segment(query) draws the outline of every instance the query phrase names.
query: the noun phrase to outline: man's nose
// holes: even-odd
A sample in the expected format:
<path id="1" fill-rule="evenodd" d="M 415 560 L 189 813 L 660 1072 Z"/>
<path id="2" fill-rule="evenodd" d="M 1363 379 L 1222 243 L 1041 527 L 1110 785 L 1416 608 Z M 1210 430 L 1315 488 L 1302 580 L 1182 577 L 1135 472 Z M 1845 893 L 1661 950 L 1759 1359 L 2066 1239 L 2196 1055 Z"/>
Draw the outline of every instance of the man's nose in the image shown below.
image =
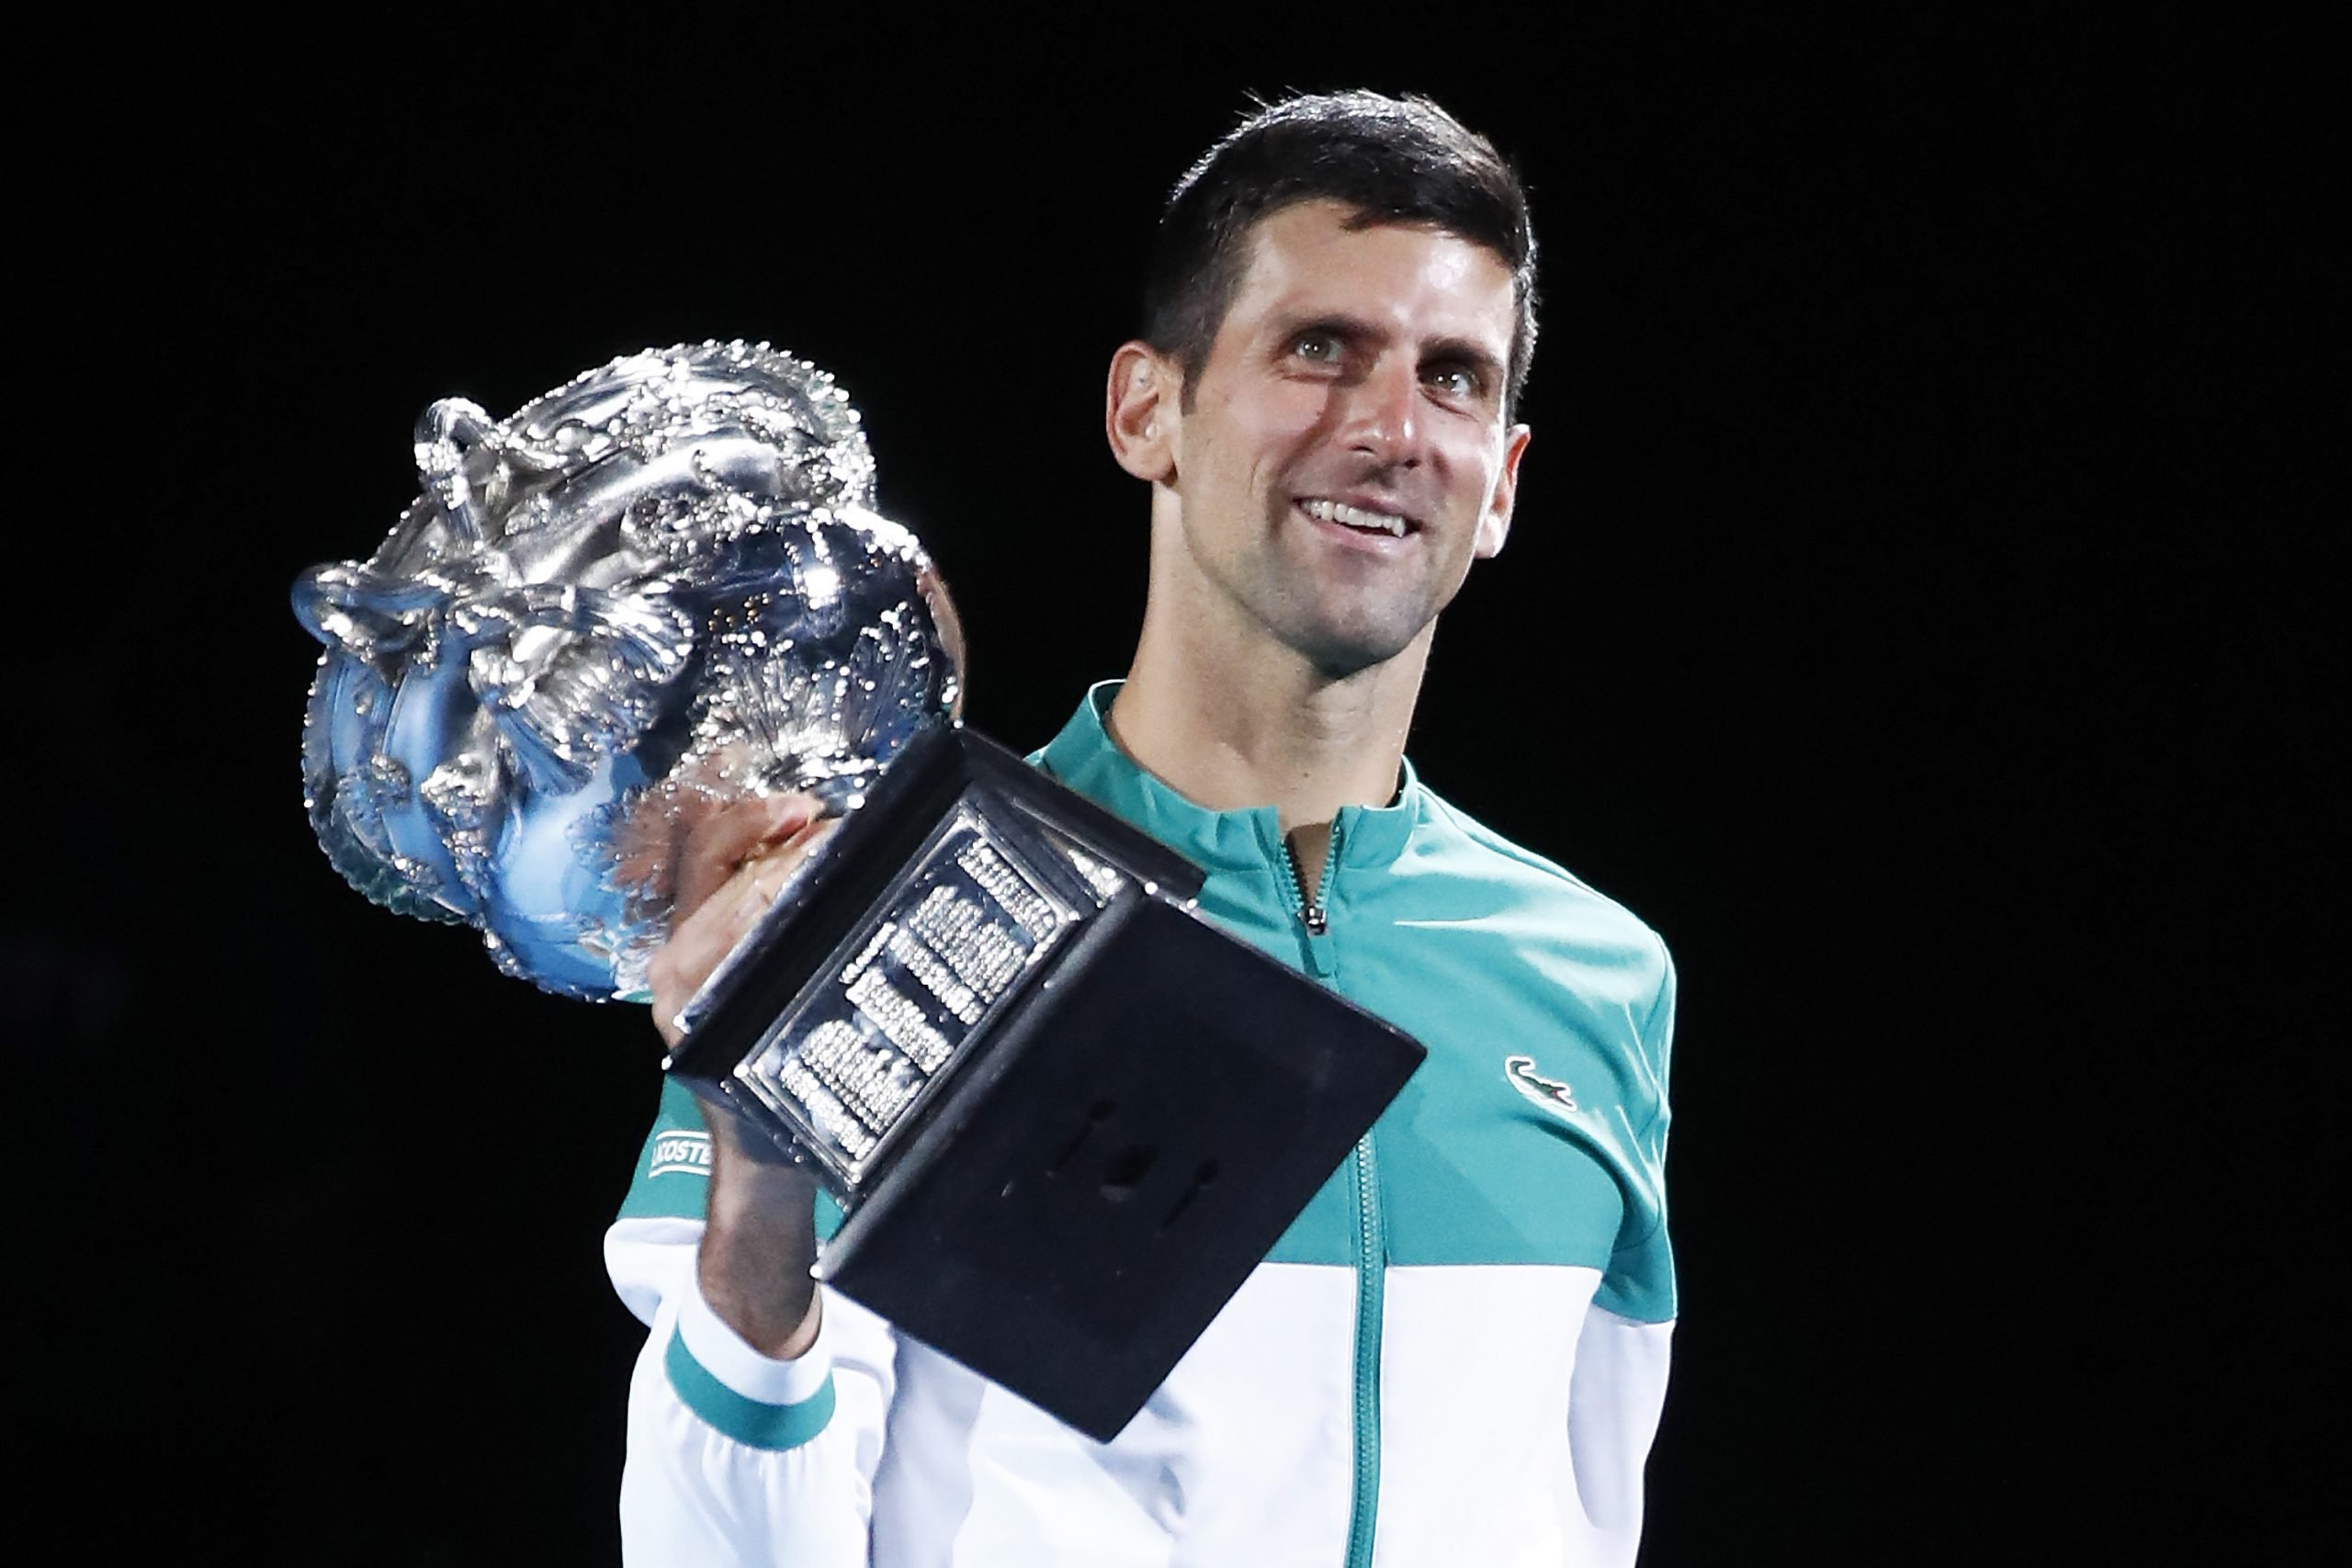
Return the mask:
<path id="1" fill-rule="evenodd" d="M 1384 356 L 1349 389 L 1346 436 L 1349 448 L 1373 457 L 1385 466 L 1416 466 L 1419 459 L 1421 405 L 1418 378 L 1410 362 Z"/>

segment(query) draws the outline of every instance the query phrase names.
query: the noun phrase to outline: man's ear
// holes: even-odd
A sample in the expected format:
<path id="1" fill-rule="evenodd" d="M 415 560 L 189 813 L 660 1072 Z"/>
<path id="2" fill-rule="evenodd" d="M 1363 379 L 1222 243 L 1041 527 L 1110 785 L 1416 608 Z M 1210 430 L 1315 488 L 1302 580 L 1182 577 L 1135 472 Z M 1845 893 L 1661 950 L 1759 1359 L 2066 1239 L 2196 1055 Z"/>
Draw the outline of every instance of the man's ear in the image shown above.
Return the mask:
<path id="1" fill-rule="evenodd" d="M 1501 469 L 1487 508 L 1479 520 L 1475 554 L 1479 558 L 1489 558 L 1498 554 L 1506 541 L 1514 509 L 1520 465 L 1532 435 L 1531 428 L 1525 424 L 1514 425 L 1506 433 Z"/>
<path id="2" fill-rule="evenodd" d="M 1173 479 L 1176 469 L 1180 385 L 1172 366 L 1142 341 L 1130 341 L 1117 349 L 1111 363 L 1106 396 L 1106 434 L 1115 459 L 1129 474 L 1155 484 Z"/>

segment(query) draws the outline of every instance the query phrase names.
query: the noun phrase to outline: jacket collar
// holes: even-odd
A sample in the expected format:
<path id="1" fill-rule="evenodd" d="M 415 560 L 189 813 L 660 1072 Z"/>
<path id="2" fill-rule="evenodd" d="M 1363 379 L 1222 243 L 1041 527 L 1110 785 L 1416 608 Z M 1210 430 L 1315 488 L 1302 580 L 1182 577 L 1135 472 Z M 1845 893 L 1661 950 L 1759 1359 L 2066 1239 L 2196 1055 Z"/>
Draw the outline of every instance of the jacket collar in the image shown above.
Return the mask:
<path id="1" fill-rule="evenodd" d="M 1271 806 L 1216 812 L 1192 801 L 1135 762 L 1112 738 L 1103 720 L 1124 682 L 1107 680 L 1091 687 L 1064 728 L 1039 755 L 1046 772 L 1210 870 L 1241 870 L 1283 863 L 1283 848 L 1276 810 Z M 1402 763 L 1400 790 L 1388 806 L 1341 807 L 1335 821 L 1341 867 L 1387 867 L 1401 854 L 1415 825 L 1426 813 L 1427 796 L 1408 759 Z"/>

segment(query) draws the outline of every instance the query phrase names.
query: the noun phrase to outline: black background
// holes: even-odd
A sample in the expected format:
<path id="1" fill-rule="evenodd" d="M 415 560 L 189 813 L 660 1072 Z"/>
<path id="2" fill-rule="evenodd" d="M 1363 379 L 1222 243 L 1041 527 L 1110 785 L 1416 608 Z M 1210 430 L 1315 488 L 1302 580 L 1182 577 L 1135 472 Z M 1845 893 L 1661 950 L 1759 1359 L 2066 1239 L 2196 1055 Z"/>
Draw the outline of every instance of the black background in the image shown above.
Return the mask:
<path id="1" fill-rule="evenodd" d="M 2292 1560 L 2306 1495 L 2334 1485 L 2341 1456 L 2311 1396 L 2335 1374 L 2334 1026 L 2320 1000 L 2335 874 L 2320 758 L 2342 726 L 2322 488 L 2306 452 L 2342 450 L 2341 395 L 2312 392 L 2341 299 L 2324 306 L 2316 44 L 2145 15 L 1927 18 L 1904 6 L 1699 18 L 1656 7 L 1580 7 L 1541 26 L 1465 7 L 1076 23 L 1040 13 L 555 13 L 494 26 L 466 11 L 331 22 L 320 34 L 87 15 L 21 35 L 12 228 L 20 410 L 10 492 L 11 896 L 0 922 L 12 1149 L 7 1467 L 14 1511 L 99 1561 L 166 1541 L 180 1561 L 607 1562 L 628 1369 L 642 1332 L 609 1293 L 597 1249 L 657 1092 L 656 1043 L 640 1012 L 560 1002 L 499 977 L 469 936 L 384 915 L 331 874 L 300 813 L 297 724 L 314 649 L 286 608 L 300 568 L 371 551 L 413 490 L 410 422 L 449 393 L 504 411 L 614 354 L 701 336 L 769 338 L 836 371 L 865 412 L 888 510 L 922 535 L 956 589 L 974 646 L 971 718 L 1032 746 L 1131 650 L 1143 581 L 1145 500 L 1102 447 L 1099 404 L 1160 191 L 1258 94 L 1353 85 L 1430 92 L 1514 154 L 1533 188 L 1546 301 L 1518 527 L 1444 623 L 1410 750 L 1433 787 L 1641 911 L 1674 946 L 1683 977 L 1671 1182 L 1685 1309 L 1651 1482 L 1645 1562 Z"/>

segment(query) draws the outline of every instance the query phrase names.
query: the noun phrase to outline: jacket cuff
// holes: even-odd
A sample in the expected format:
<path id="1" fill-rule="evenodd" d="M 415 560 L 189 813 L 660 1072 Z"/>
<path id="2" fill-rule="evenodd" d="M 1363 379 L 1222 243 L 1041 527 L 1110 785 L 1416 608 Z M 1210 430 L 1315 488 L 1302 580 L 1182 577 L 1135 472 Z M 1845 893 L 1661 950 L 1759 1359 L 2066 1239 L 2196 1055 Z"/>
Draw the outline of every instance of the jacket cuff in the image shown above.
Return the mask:
<path id="1" fill-rule="evenodd" d="M 739 1444 L 764 1450 L 786 1450 L 805 1444 L 822 1431 L 831 1417 L 835 1398 L 826 1326 L 821 1317 L 817 1338 L 806 1353 L 789 1360 L 768 1358 L 746 1342 L 708 1306 L 695 1280 L 683 1294 L 677 1324 L 665 1356 L 666 1376 L 676 1394 L 704 1422 Z"/>

